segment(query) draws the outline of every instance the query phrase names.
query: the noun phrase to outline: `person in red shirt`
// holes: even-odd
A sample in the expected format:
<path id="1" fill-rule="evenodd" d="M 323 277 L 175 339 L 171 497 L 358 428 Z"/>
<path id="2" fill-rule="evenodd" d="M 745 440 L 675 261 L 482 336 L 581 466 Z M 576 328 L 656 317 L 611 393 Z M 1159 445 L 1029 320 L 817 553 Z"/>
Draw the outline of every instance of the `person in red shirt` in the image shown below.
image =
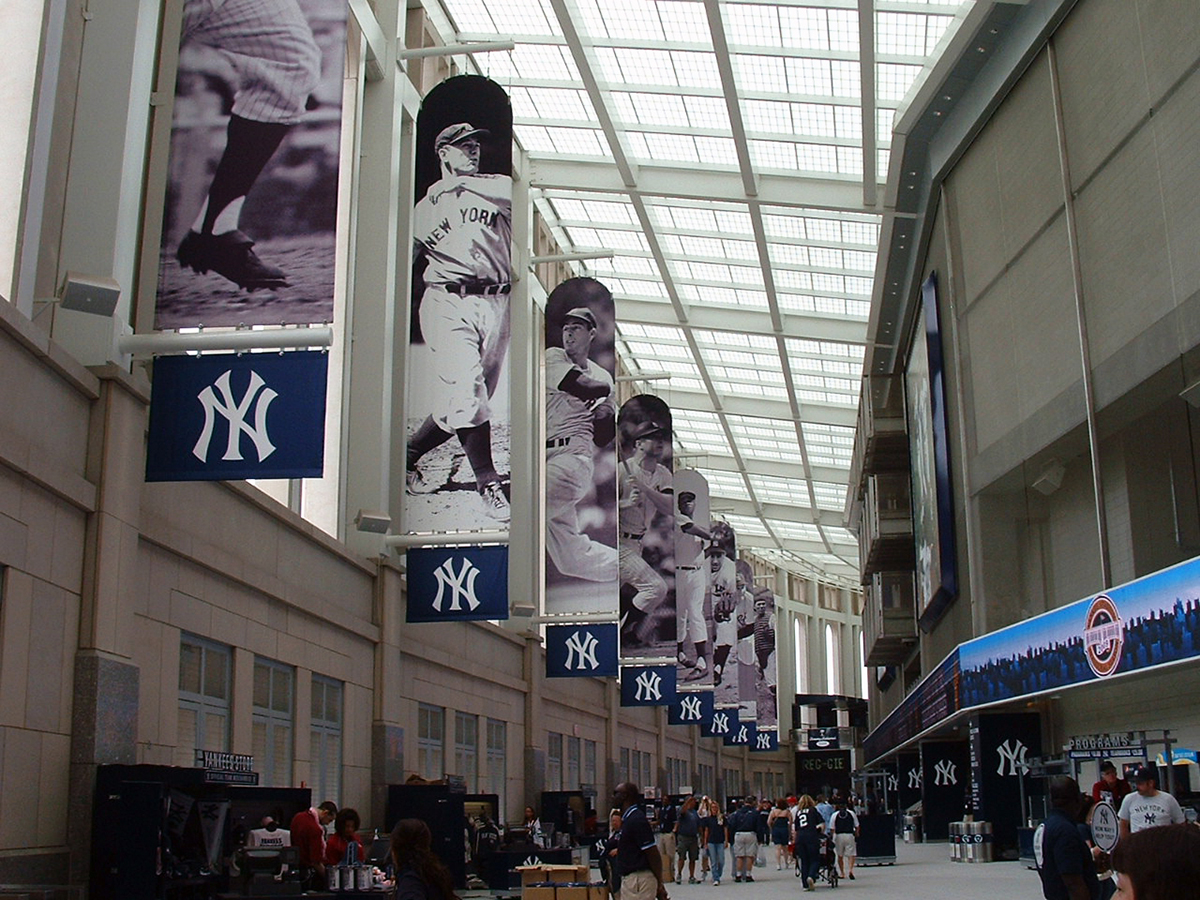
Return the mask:
<path id="1" fill-rule="evenodd" d="M 292 845 L 298 848 L 298 864 L 302 870 L 307 869 L 314 873 L 314 887 L 323 888 L 326 883 L 324 856 L 325 856 L 325 826 L 334 821 L 338 811 L 336 804 L 331 801 L 325 801 L 316 807 L 301 811 L 294 816 L 290 825 Z"/>
<path id="2" fill-rule="evenodd" d="M 1092 789 L 1092 797 L 1095 802 L 1099 802 L 1103 799 L 1107 799 L 1115 807 L 1119 809 L 1124 796 L 1131 792 L 1131 787 L 1127 781 L 1118 777 L 1115 765 L 1110 761 L 1106 760 L 1101 764 L 1100 769 L 1101 778 L 1094 785 Z"/>
<path id="3" fill-rule="evenodd" d="M 353 808 L 342 808 L 337 814 L 334 821 L 334 833 L 327 841 L 325 846 L 324 861 L 326 866 L 337 866 L 346 860 L 348 848 L 353 844 L 357 845 L 353 862 L 360 863 L 366 861 L 363 845 L 356 832 L 361 825 L 358 813 Z"/>

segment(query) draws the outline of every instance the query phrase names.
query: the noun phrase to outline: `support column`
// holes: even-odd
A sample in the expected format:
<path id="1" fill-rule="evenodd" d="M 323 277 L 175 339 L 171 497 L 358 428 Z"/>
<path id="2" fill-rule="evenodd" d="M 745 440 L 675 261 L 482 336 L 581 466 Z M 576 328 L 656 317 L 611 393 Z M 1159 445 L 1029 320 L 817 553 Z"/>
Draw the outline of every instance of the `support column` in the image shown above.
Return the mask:
<path id="1" fill-rule="evenodd" d="M 380 626 L 380 639 L 375 649 L 372 734 L 371 749 L 371 821 L 384 822 L 388 785 L 404 783 L 404 729 L 402 725 L 402 706 L 405 693 L 400 645 L 401 631 L 403 626 L 402 575 L 396 566 L 381 559 L 375 585 L 375 616 Z"/>
<path id="2" fill-rule="evenodd" d="M 546 735 L 541 712 L 545 675 L 541 640 L 539 635 L 528 632 L 525 636 L 525 655 L 524 662 L 526 686 L 525 700 L 524 771 L 525 798 L 522 805 L 531 804 L 536 805 L 536 801 L 545 787 L 546 751 L 545 745 Z M 610 720 L 612 715 L 610 702 Z"/>

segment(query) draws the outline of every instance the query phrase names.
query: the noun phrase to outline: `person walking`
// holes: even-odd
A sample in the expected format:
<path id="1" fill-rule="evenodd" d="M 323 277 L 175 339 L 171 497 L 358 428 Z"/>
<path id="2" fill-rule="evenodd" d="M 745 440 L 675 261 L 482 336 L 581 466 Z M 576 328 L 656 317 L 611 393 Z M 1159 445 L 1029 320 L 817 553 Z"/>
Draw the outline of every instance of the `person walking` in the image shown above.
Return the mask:
<path id="1" fill-rule="evenodd" d="M 696 797 L 691 796 L 684 803 L 675 826 L 677 861 L 676 882 L 682 883 L 685 859 L 688 864 L 689 873 L 688 884 L 696 884 L 695 870 L 699 854 L 700 826 L 700 817 L 696 810 L 698 805 Z"/>
<path id="2" fill-rule="evenodd" d="M 839 876 L 855 881 L 854 866 L 857 852 L 856 843 L 860 830 L 857 814 L 848 807 L 845 797 L 836 798 L 836 809 L 831 820 L 831 825 L 834 836 L 834 845 L 838 864 Z"/>
<path id="3" fill-rule="evenodd" d="M 757 833 L 758 813 L 754 796 L 749 796 L 744 799 L 743 804 L 731 817 L 731 827 L 733 831 L 733 847 L 735 882 L 754 882 L 752 872 L 758 850 Z"/>
<path id="4" fill-rule="evenodd" d="M 708 801 L 706 812 L 701 819 L 701 834 L 711 873 L 713 886 L 719 886 L 723 877 L 726 846 L 726 821 L 719 805 L 714 801 Z"/>
<path id="5" fill-rule="evenodd" d="M 662 863 L 653 834 L 641 803 L 642 797 L 639 788 L 631 782 L 621 782 L 613 792 L 613 799 L 622 816 L 622 825 L 617 847 L 617 870 L 621 880 L 621 900 L 669 900 L 663 879 Z"/>
<path id="6" fill-rule="evenodd" d="M 790 819 L 786 799 L 778 797 L 768 816 L 768 826 L 771 842 L 774 846 L 776 853 L 777 871 L 781 871 L 788 855 L 787 846 L 790 841 Z"/>
<path id="7" fill-rule="evenodd" d="M 799 799 L 794 823 L 796 854 L 799 860 L 800 873 L 805 890 L 813 891 L 820 869 L 822 836 L 825 830 L 825 823 L 812 797 L 806 794 Z"/>
<path id="8" fill-rule="evenodd" d="M 1095 871 L 1092 854 L 1078 828 L 1081 794 L 1077 781 L 1067 776 L 1057 776 L 1050 780 L 1049 793 L 1051 807 L 1044 822 L 1034 837 L 1034 853 L 1046 900 L 1096 900 L 1099 896 L 1099 885 Z"/>

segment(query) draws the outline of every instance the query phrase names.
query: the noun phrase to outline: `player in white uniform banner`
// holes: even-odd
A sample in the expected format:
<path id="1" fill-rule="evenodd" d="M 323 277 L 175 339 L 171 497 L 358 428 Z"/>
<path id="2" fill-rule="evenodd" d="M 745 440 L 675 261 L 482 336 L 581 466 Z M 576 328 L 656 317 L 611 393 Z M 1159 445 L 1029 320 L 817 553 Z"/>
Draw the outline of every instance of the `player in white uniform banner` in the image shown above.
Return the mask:
<path id="1" fill-rule="evenodd" d="M 434 141 L 444 177 L 430 186 L 414 210 L 414 252 L 427 260 L 419 312 L 421 331 L 428 349 L 437 399 L 434 410 L 408 440 L 405 486 L 411 494 L 432 493 L 446 484 L 430 478 L 418 463 L 426 453 L 457 436 L 471 465 L 486 514 L 508 522 L 511 507 L 492 459 L 490 399 L 495 391 L 509 344 L 510 316 L 512 213 L 512 178 L 505 174 L 480 174 L 480 136 L 488 133 L 465 122 L 444 127 Z"/>
<path id="2" fill-rule="evenodd" d="M 677 532 L 675 539 L 677 654 L 679 664 L 691 670 L 683 677 L 690 682 L 704 677 L 708 669 L 707 658 L 708 639 L 707 626 L 704 617 L 704 600 L 708 580 L 704 565 L 704 543 L 711 539 L 709 532 L 695 523 L 696 494 L 691 491 L 681 491 L 677 498 L 678 509 L 675 519 Z M 694 663 L 686 654 L 685 642 L 691 640 L 696 651 Z"/>
<path id="3" fill-rule="evenodd" d="M 713 657 L 715 687 L 723 683 L 729 663 L 729 657 L 738 639 L 739 626 L 744 626 L 749 605 L 738 579 L 734 561 L 729 559 L 722 544 L 714 542 L 705 549 L 709 562 L 708 578 L 712 601 L 713 616 L 716 624 Z M 732 683 L 736 692 L 737 681 L 733 678 Z"/>
<path id="4" fill-rule="evenodd" d="M 593 487 L 594 466 L 593 447 L 611 442 L 615 428 L 612 375 L 588 357 L 598 328 L 594 313 L 586 307 L 576 307 L 565 314 L 562 330 L 562 348 L 550 347 L 545 350 L 547 396 L 546 417 L 547 552 L 555 567 L 564 575 L 595 582 L 615 582 L 618 572 L 617 549 L 590 539 L 579 527 L 577 505 Z"/>
<path id="5" fill-rule="evenodd" d="M 182 240 L 175 255 L 182 266 L 203 274 L 211 270 L 247 289 L 286 287 L 287 278 L 281 269 L 263 263 L 252 250 L 254 242 L 238 228 L 244 199 L 292 126 L 300 121 L 321 74 L 321 55 L 309 25 L 296 0 L 185 0 L 181 45 L 193 41 L 215 48 L 227 58 L 238 77 L 224 151 L 215 171 L 206 200 L 188 234 Z"/>
<path id="6" fill-rule="evenodd" d="M 673 514 L 671 471 L 659 462 L 664 449 L 664 428 L 653 421 L 646 421 L 635 427 L 632 433 L 634 453 L 618 465 L 618 495 L 619 563 L 621 586 L 634 589 L 631 594 L 623 590 L 621 596 L 621 620 L 623 629 L 627 622 L 636 621 L 635 634 L 639 641 L 647 639 L 646 628 L 652 620 L 648 614 L 666 599 L 667 586 L 662 576 L 651 567 L 642 556 L 642 540 L 656 513 Z"/>

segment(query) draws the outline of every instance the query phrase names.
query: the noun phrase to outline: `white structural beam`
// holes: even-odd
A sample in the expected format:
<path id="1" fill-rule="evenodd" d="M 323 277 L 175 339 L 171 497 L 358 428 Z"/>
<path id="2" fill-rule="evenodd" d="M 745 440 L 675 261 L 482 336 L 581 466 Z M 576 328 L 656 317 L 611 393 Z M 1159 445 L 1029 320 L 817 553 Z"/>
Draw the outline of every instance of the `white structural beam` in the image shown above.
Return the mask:
<path id="1" fill-rule="evenodd" d="M 800 481 L 806 475 L 798 461 L 792 462 L 743 457 L 740 463 L 730 454 L 688 449 L 677 449 L 675 456 L 678 465 L 701 469 L 737 473 L 744 471 L 749 474 Z M 848 469 L 829 466 L 813 465 L 810 471 L 815 482 L 843 485 L 848 478 Z"/>
<path id="2" fill-rule="evenodd" d="M 685 327 L 753 334 L 772 335 L 776 326 L 768 310 L 694 305 L 689 310 L 689 320 Z M 866 326 L 865 322 L 853 319 L 782 312 L 779 317 L 779 323 L 786 335 L 816 340 L 859 344 L 863 342 Z M 653 325 L 680 325 L 669 302 L 632 298 L 616 294 L 617 323 L 626 322 Z"/>
<path id="3" fill-rule="evenodd" d="M 863 180 L 862 184 L 864 205 L 870 207 L 877 206 L 877 187 L 878 177 L 876 121 L 876 89 L 875 68 L 876 60 L 875 35 L 874 0 L 858 0 L 860 72 L 862 135 Z"/>
<path id="4" fill-rule="evenodd" d="M 741 203 L 748 202 L 742 175 L 738 170 L 703 169 L 645 164 L 639 165 L 635 186 L 626 185 L 609 160 L 548 158 L 530 154 L 530 177 L 532 187 L 550 190 L 569 190 L 574 192 L 627 193 L 648 198 L 674 198 Z M 757 175 L 756 198 L 763 205 L 787 208 L 806 208 L 853 213 L 874 213 L 862 203 L 861 185 L 856 181 L 829 179 L 791 175 L 761 173 Z"/>

